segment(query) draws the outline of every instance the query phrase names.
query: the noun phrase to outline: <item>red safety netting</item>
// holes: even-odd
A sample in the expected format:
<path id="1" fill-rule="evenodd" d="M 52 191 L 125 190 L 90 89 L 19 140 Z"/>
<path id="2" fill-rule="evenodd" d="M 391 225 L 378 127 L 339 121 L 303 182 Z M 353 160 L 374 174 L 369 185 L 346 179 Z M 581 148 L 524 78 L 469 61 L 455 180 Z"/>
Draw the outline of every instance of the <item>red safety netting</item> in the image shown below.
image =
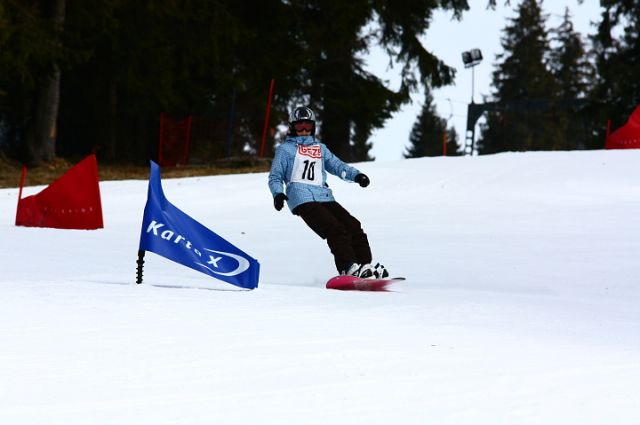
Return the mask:
<path id="1" fill-rule="evenodd" d="M 179 120 L 169 117 L 165 114 L 161 112 L 160 119 L 160 133 L 159 138 L 158 161 L 159 165 L 171 167 L 188 164 L 189 160 L 189 149 L 192 120 L 191 115 Z"/>

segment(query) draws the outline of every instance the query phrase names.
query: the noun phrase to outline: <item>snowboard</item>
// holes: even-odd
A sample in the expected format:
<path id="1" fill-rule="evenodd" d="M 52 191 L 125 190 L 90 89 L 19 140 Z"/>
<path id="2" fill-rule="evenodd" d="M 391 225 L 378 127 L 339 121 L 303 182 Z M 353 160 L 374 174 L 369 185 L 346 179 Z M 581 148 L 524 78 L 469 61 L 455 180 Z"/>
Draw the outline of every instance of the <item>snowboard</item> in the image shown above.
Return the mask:
<path id="1" fill-rule="evenodd" d="M 347 290 L 372 291 L 388 291 L 388 287 L 396 282 L 406 280 L 402 277 L 374 279 L 366 278 L 362 278 L 354 276 L 341 276 L 336 276 L 332 278 L 326 283 L 326 289 Z"/>

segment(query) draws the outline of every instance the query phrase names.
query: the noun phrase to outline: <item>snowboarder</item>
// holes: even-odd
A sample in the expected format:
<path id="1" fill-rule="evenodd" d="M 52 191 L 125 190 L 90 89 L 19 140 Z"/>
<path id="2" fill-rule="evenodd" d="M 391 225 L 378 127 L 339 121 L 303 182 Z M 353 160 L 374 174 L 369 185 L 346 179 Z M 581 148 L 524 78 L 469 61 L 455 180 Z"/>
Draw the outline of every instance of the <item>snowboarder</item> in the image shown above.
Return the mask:
<path id="1" fill-rule="evenodd" d="M 269 188 L 273 196 L 275 210 L 279 211 L 283 208 L 285 200 L 293 214 L 301 217 L 307 225 L 327 243 L 334 257 L 336 267 L 340 275 L 349 275 L 367 278 L 381 278 L 390 275 L 384 267 L 378 263 L 372 266 L 372 255 L 367 236 L 364 232 L 359 221 L 335 200 L 331 190 L 326 183 L 327 172 L 337 176 L 346 181 L 358 183 L 363 188 L 368 186 L 370 182 L 368 177 L 355 168 L 345 163 L 332 153 L 326 146 L 315 138 L 316 121 L 314 112 L 309 107 L 300 106 L 293 110 L 289 118 L 289 130 L 286 140 L 276 149 L 268 179 Z M 286 189 L 286 195 L 283 191 L 283 184 Z"/>

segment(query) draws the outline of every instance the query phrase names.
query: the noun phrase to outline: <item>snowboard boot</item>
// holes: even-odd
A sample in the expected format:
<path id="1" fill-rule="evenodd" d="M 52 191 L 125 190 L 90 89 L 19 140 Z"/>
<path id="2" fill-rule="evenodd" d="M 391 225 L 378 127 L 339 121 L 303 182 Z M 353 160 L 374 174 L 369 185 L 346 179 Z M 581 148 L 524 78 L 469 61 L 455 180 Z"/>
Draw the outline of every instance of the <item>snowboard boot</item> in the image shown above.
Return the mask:
<path id="1" fill-rule="evenodd" d="M 389 277 L 389 273 L 387 269 L 382 265 L 380 263 L 376 263 L 376 264 L 373 268 L 373 273 L 375 277 L 381 279 Z"/>
<path id="2" fill-rule="evenodd" d="M 340 275 L 353 276 L 360 276 L 361 265 L 357 263 L 353 263 L 345 270 L 341 271 Z"/>
<path id="3" fill-rule="evenodd" d="M 368 264 L 362 265 L 359 272 L 358 276 L 362 278 L 377 279 L 381 279 L 389 277 L 389 273 L 385 267 L 379 263 L 374 264 L 376 265 Z"/>
<path id="4" fill-rule="evenodd" d="M 360 268 L 358 276 L 362 278 L 376 278 L 375 271 L 374 267 L 370 264 L 365 264 Z"/>

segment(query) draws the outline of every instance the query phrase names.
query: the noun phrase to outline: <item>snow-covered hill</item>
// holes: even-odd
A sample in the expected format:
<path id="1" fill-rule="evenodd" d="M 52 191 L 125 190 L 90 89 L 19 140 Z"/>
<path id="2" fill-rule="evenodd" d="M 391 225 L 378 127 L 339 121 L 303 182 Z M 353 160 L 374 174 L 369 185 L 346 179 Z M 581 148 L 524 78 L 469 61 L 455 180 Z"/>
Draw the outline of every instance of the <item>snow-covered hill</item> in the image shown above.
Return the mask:
<path id="1" fill-rule="evenodd" d="M 372 178 L 368 189 L 334 179 L 329 182 L 340 202 L 362 221 L 376 257 L 395 274 L 409 278 L 389 293 L 338 292 L 324 289 L 324 283 L 335 271 L 326 244 L 287 211 L 275 212 L 264 174 L 163 180 L 165 195 L 176 206 L 261 261 L 260 287 L 246 292 L 149 253 L 146 258 L 144 284 L 135 286 L 135 263 L 148 181 L 101 182 L 105 228 L 94 232 L 14 227 L 17 189 L 0 189 L 0 424 L 153 424 L 474 424 L 639 424 L 640 412 L 640 151 L 574 152 L 512 153 L 480 157 L 420 159 L 355 165 Z M 39 192 L 40 188 L 26 188 L 24 196 Z"/>

